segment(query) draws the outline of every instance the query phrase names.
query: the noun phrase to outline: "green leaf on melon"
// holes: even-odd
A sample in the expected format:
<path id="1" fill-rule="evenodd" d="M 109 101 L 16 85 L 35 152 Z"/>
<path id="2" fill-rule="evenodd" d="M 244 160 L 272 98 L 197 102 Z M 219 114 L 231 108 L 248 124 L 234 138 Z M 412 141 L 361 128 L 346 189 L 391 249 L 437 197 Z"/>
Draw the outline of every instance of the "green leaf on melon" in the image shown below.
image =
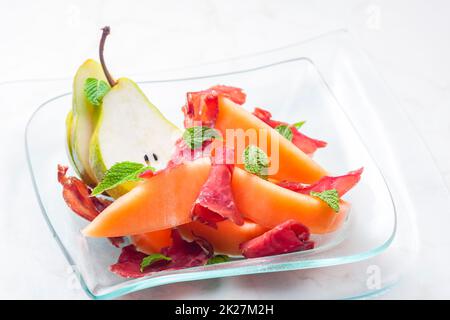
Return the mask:
<path id="1" fill-rule="evenodd" d="M 243 158 L 244 166 L 245 170 L 251 173 L 259 176 L 265 179 L 267 176 L 267 169 L 269 166 L 269 161 L 268 157 L 264 151 L 257 147 L 253 145 L 249 145 L 244 151 Z"/>
<path id="2" fill-rule="evenodd" d="M 339 204 L 339 195 L 336 189 L 332 189 L 330 190 L 326 190 L 322 192 L 316 192 L 312 191 L 311 190 L 310 195 L 318 198 L 323 201 L 336 212 L 339 212 L 340 209 Z"/>

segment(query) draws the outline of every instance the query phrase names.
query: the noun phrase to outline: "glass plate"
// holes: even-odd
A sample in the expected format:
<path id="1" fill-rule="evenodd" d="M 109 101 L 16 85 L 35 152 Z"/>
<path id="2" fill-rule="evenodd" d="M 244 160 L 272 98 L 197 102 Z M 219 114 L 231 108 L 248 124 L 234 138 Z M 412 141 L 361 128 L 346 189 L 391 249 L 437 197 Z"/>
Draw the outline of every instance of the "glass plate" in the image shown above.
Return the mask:
<path id="1" fill-rule="evenodd" d="M 317 152 L 315 159 L 335 175 L 364 166 L 365 170 L 360 185 L 344 197 L 353 204 L 351 212 L 343 228 L 335 234 L 316 238 L 319 244 L 316 250 L 255 259 L 233 261 L 228 263 L 174 271 L 161 272 L 144 278 L 127 280 L 110 273 L 108 267 L 116 261 L 121 250 L 112 247 L 107 240 L 84 238 L 79 231 L 87 224 L 67 208 L 61 196 L 61 188 L 56 179 L 56 164 L 69 162 L 65 151 L 65 117 L 71 106 L 71 93 L 60 95 L 42 104 L 31 117 L 26 130 L 26 146 L 28 162 L 37 196 L 45 219 L 68 261 L 78 276 L 83 289 L 93 298 L 111 298 L 147 288 L 176 282 L 242 275 L 345 265 L 376 257 L 390 246 L 396 234 L 398 209 L 410 204 L 407 192 L 391 192 L 401 190 L 403 181 L 392 151 L 392 141 L 387 135 L 387 125 L 380 121 L 379 104 L 392 100 L 363 55 L 357 50 L 345 32 L 337 32 L 292 46 L 251 56 L 182 69 L 155 73 L 150 77 L 142 77 L 139 86 L 170 120 L 181 126 L 182 116 L 180 109 L 187 91 L 199 90 L 220 83 L 244 88 L 248 95 L 247 109 L 259 106 L 269 108 L 276 119 L 292 121 L 307 120 L 304 130 L 306 134 L 325 140 L 329 143 L 328 147 Z M 347 285 L 344 290 L 336 287 L 333 297 L 366 296 L 382 292 L 398 279 L 389 278 L 376 288 Z M 409 243 L 403 250 L 414 246 L 414 232 L 410 232 L 402 243 Z M 320 268 L 314 277 L 320 279 L 330 271 Z M 309 297 L 321 297 L 315 292 Z M 346 280 L 332 281 L 333 285 Z M 409 206 L 409 215 L 414 210 Z"/>

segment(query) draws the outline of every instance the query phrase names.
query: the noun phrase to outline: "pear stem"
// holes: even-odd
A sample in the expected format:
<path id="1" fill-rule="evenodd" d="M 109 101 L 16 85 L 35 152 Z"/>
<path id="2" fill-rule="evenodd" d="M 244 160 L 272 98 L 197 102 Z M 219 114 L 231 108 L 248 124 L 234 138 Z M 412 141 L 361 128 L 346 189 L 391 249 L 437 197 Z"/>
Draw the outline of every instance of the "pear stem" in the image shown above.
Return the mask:
<path id="1" fill-rule="evenodd" d="M 110 28 L 109 26 L 105 26 L 102 30 L 102 36 L 100 41 L 99 50 L 99 55 L 101 64 L 105 75 L 111 87 L 113 87 L 116 83 L 116 82 L 111 75 L 108 70 L 105 63 L 104 56 L 104 47 L 107 36 L 110 34 Z"/>

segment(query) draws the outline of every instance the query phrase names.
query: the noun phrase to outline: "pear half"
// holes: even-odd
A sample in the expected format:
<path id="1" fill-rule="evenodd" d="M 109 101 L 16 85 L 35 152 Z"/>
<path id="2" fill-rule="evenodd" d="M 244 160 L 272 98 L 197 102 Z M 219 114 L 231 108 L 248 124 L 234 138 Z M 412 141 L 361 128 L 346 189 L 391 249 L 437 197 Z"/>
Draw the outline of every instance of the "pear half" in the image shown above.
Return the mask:
<path id="1" fill-rule="evenodd" d="M 118 162 L 128 161 L 144 163 L 144 155 L 148 156 L 151 165 L 157 169 L 164 168 L 171 157 L 174 141 L 181 136 L 181 131 L 163 116 L 161 112 L 150 102 L 135 82 L 126 78 L 120 78 L 107 94 L 103 98 L 95 129 L 91 139 L 90 148 L 90 165 L 97 180 L 101 181 L 107 169 Z M 111 196 L 116 198 L 124 194 L 136 185 L 129 182 L 107 191 Z"/>
<path id="2" fill-rule="evenodd" d="M 98 181 L 89 163 L 89 154 L 90 142 L 101 107 L 92 105 L 85 97 L 84 88 L 85 82 L 87 78 L 95 78 L 101 80 L 107 81 L 100 63 L 90 59 L 84 62 L 79 68 L 74 78 L 73 85 L 72 112 L 67 116 L 66 123 L 67 133 L 68 153 L 76 171 L 84 182 L 92 187 L 96 185 Z"/>

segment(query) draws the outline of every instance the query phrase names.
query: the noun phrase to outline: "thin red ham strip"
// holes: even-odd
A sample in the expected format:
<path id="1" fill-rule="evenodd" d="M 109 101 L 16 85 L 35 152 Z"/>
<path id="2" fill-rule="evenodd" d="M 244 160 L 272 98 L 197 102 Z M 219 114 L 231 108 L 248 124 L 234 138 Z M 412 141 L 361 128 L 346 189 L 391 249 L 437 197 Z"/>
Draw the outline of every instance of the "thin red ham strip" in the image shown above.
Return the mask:
<path id="1" fill-rule="evenodd" d="M 199 241 L 195 241 L 195 240 L 191 242 L 184 240 L 176 229 L 173 229 L 171 234 L 172 240 L 171 246 L 162 249 L 161 253 L 171 258 L 171 260 L 168 266 L 171 269 L 179 269 L 204 265 L 214 252 L 211 251 L 212 245 L 205 245 L 206 239 L 200 239 Z"/>
<path id="2" fill-rule="evenodd" d="M 322 178 L 317 182 L 315 184 L 307 185 L 295 182 L 283 181 L 277 184 L 283 187 L 299 193 L 306 194 L 310 194 L 310 191 L 321 192 L 332 189 L 336 189 L 340 197 L 342 196 L 357 184 L 360 179 L 364 168 L 360 168 L 359 170 L 352 171 L 345 175 L 334 177 L 326 176 Z"/>
<path id="3" fill-rule="evenodd" d="M 110 266 L 110 270 L 114 273 L 122 277 L 127 278 L 137 278 L 142 277 L 148 274 L 148 273 L 163 270 L 168 261 L 165 260 L 155 263 L 149 267 L 143 272 L 140 271 L 140 265 L 142 261 L 147 255 L 137 250 L 135 246 L 131 244 L 122 248 L 122 251 L 118 259 L 117 263 Z"/>
<path id="4" fill-rule="evenodd" d="M 205 265 L 207 261 L 211 256 L 212 252 L 204 249 L 205 245 L 204 243 L 199 243 L 196 241 L 190 242 L 183 240 L 178 231 L 176 230 L 172 230 L 172 242 L 171 246 L 162 249 L 161 254 L 170 257 L 170 261 L 163 260 L 155 263 L 147 267 L 141 273 L 140 266 L 141 262 L 147 255 L 136 250 L 135 245 L 130 245 L 123 248 L 117 263 L 111 266 L 110 270 L 120 276 L 127 278 L 137 278 L 145 276 L 157 271 L 168 270 L 173 270 L 198 266 Z M 206 241 L 202 239 L 201 242 Z"/>
<path id="5" fill-rule="evenodd" d="M 240 247 L 243 255 L 247 258 L 254 258 L 268 256 L 312 249 L 314 246 L 314 242 L 309 240 L 310 234 L 307 227 L 296 221 L 291 219 L 283 223 L 268 231 L 260 236 L 241 244 Z"/>
<path id="6" fill-rule="evenodd" d="M 241 226 L 245 221 L 237 209 L 234 200 L 231 188 L 231 182 L 234 165 L 234 154 L 233 150 L 227 149 L 224 145 L 214 150 L 214 156 L 211 157 L 212 166 L 207 180 L 202 187 L 199 195 L 192 209 L 192 219 L 206 224 L 217 229 L 216 223 L 228 218 L 236 224 Z"/>
<path id="7" fill-rule="evenodd" d="M 66 177 L 68 166 L 58 165 L 58 173 L 57 175 L 59 183 L 63 186 L 63 198 L 71 210 L 81 217 L 89 221 L 91 221 L 102 211 L 112 202 L 105 199 L 90 196 L 91 192 L 87 185 L 76 177 Z M 119 247 L 125 240 L 121 237 L 108 238 L 114 246 Z"/>
<path id="8" fill-rule="evenodd" d="M 273 128 L 274 128 L 280 125 L 289 125 L 288 123 L 275 120 L 271 119 L 272 117 L 271 113 L 270 112 L 266 110 L 261 108 L 255 107 L 253 114 L 254 115 L 267 124 Z"/>
<path id="9" fill-rule="evenodd" d="M 292 139 L 292 143 L 309 156 L 313 156 L 314 152 L 319 148 L 326 147 L 327 143 L 323 141 L 314 139 L 307 136 L 299 132 L 297 128 L 285 122 L 277 121 L 272 119 L 272 116 L 270 112 L 261 108 L 255 108 L 253 114 L 261 120 L 273 128 L 275 128 L 280 125 L 284 125 L 288 126 L 291 130 L 293 135 Z"/>
<path id="10" fill-rule="evenodd" d="M 298 129 L 293 126 L 289 126 L 293 134 L 292 141 L 292 143 L 309 156 L 312 157 L 317 149 L 326 147 L 327 146 L 327 142 L 311 138 L 305 135 L 298 131 Z"/>
<path id="11" fill-rule="evenodd" d="M 90 197 L 90 191 L 86 185 L 79 179 L 75 177 L 67 177 L 66 175 L 68 168 L 67 166 L 58 165 L 58 180 L 63 187 L 63 197 L 68 206 L 77 214 L 86 220 L 91 221 L 98 215 L 99 211 L 103 210 L 108 204 L 99 200 L 95 197 Z"/>
<path id="12" fill-rule="evenodd" d="M 218 97 L 223 96 L 228 98 L 238 104 L 242 104 L 245 102 L 246 96 L 244 92 L 239 88 L 217 85 L 205 90 L 197 92 L 191 92 L 187 93 L 187 103 L 181 108 L 185 116 L 184 125 L 186 129 L 195 126 L 204 126 L 213 128 L 219 111 L 218 106 Z"/>
<path id="13" fill-rule="evenodd" d="M 214 151 L 214 156 L 210 147 L 211 145 L 210 141 L 204 143 L 202 148 L 191 150 L 181 138 L 176 144 L 176 149 L 168 166 L 172 166 L 185 161 L 192 161 L 202 156 L 211 156 L 212 164 L 209 176 L 202 188 L 199 195 L 192 208 L 192 219 L 206 224 L 212 227 L 216 228 L 219 221 L 229 219 L 238 225 L 242 225 L 245 222 L 242 216 L 237 210 L 234 201 L 231 189 L 231 179 L 233 170 L 234 156 L 233 150 L 228 150 L 224 147 Z M 187 101 L 182 109 L 185 116 L 184 124 L 186 129 L 193 126 L 204 126 L 213 128 L 219 111 L 218 106 L 218 97 L 221 96 L 227 97 L 237 104 L 244 104 L 247 95 L 239 88 L 217 85 L 206 90 L 197 92 L 191 92 L 187 94 Z"/>

